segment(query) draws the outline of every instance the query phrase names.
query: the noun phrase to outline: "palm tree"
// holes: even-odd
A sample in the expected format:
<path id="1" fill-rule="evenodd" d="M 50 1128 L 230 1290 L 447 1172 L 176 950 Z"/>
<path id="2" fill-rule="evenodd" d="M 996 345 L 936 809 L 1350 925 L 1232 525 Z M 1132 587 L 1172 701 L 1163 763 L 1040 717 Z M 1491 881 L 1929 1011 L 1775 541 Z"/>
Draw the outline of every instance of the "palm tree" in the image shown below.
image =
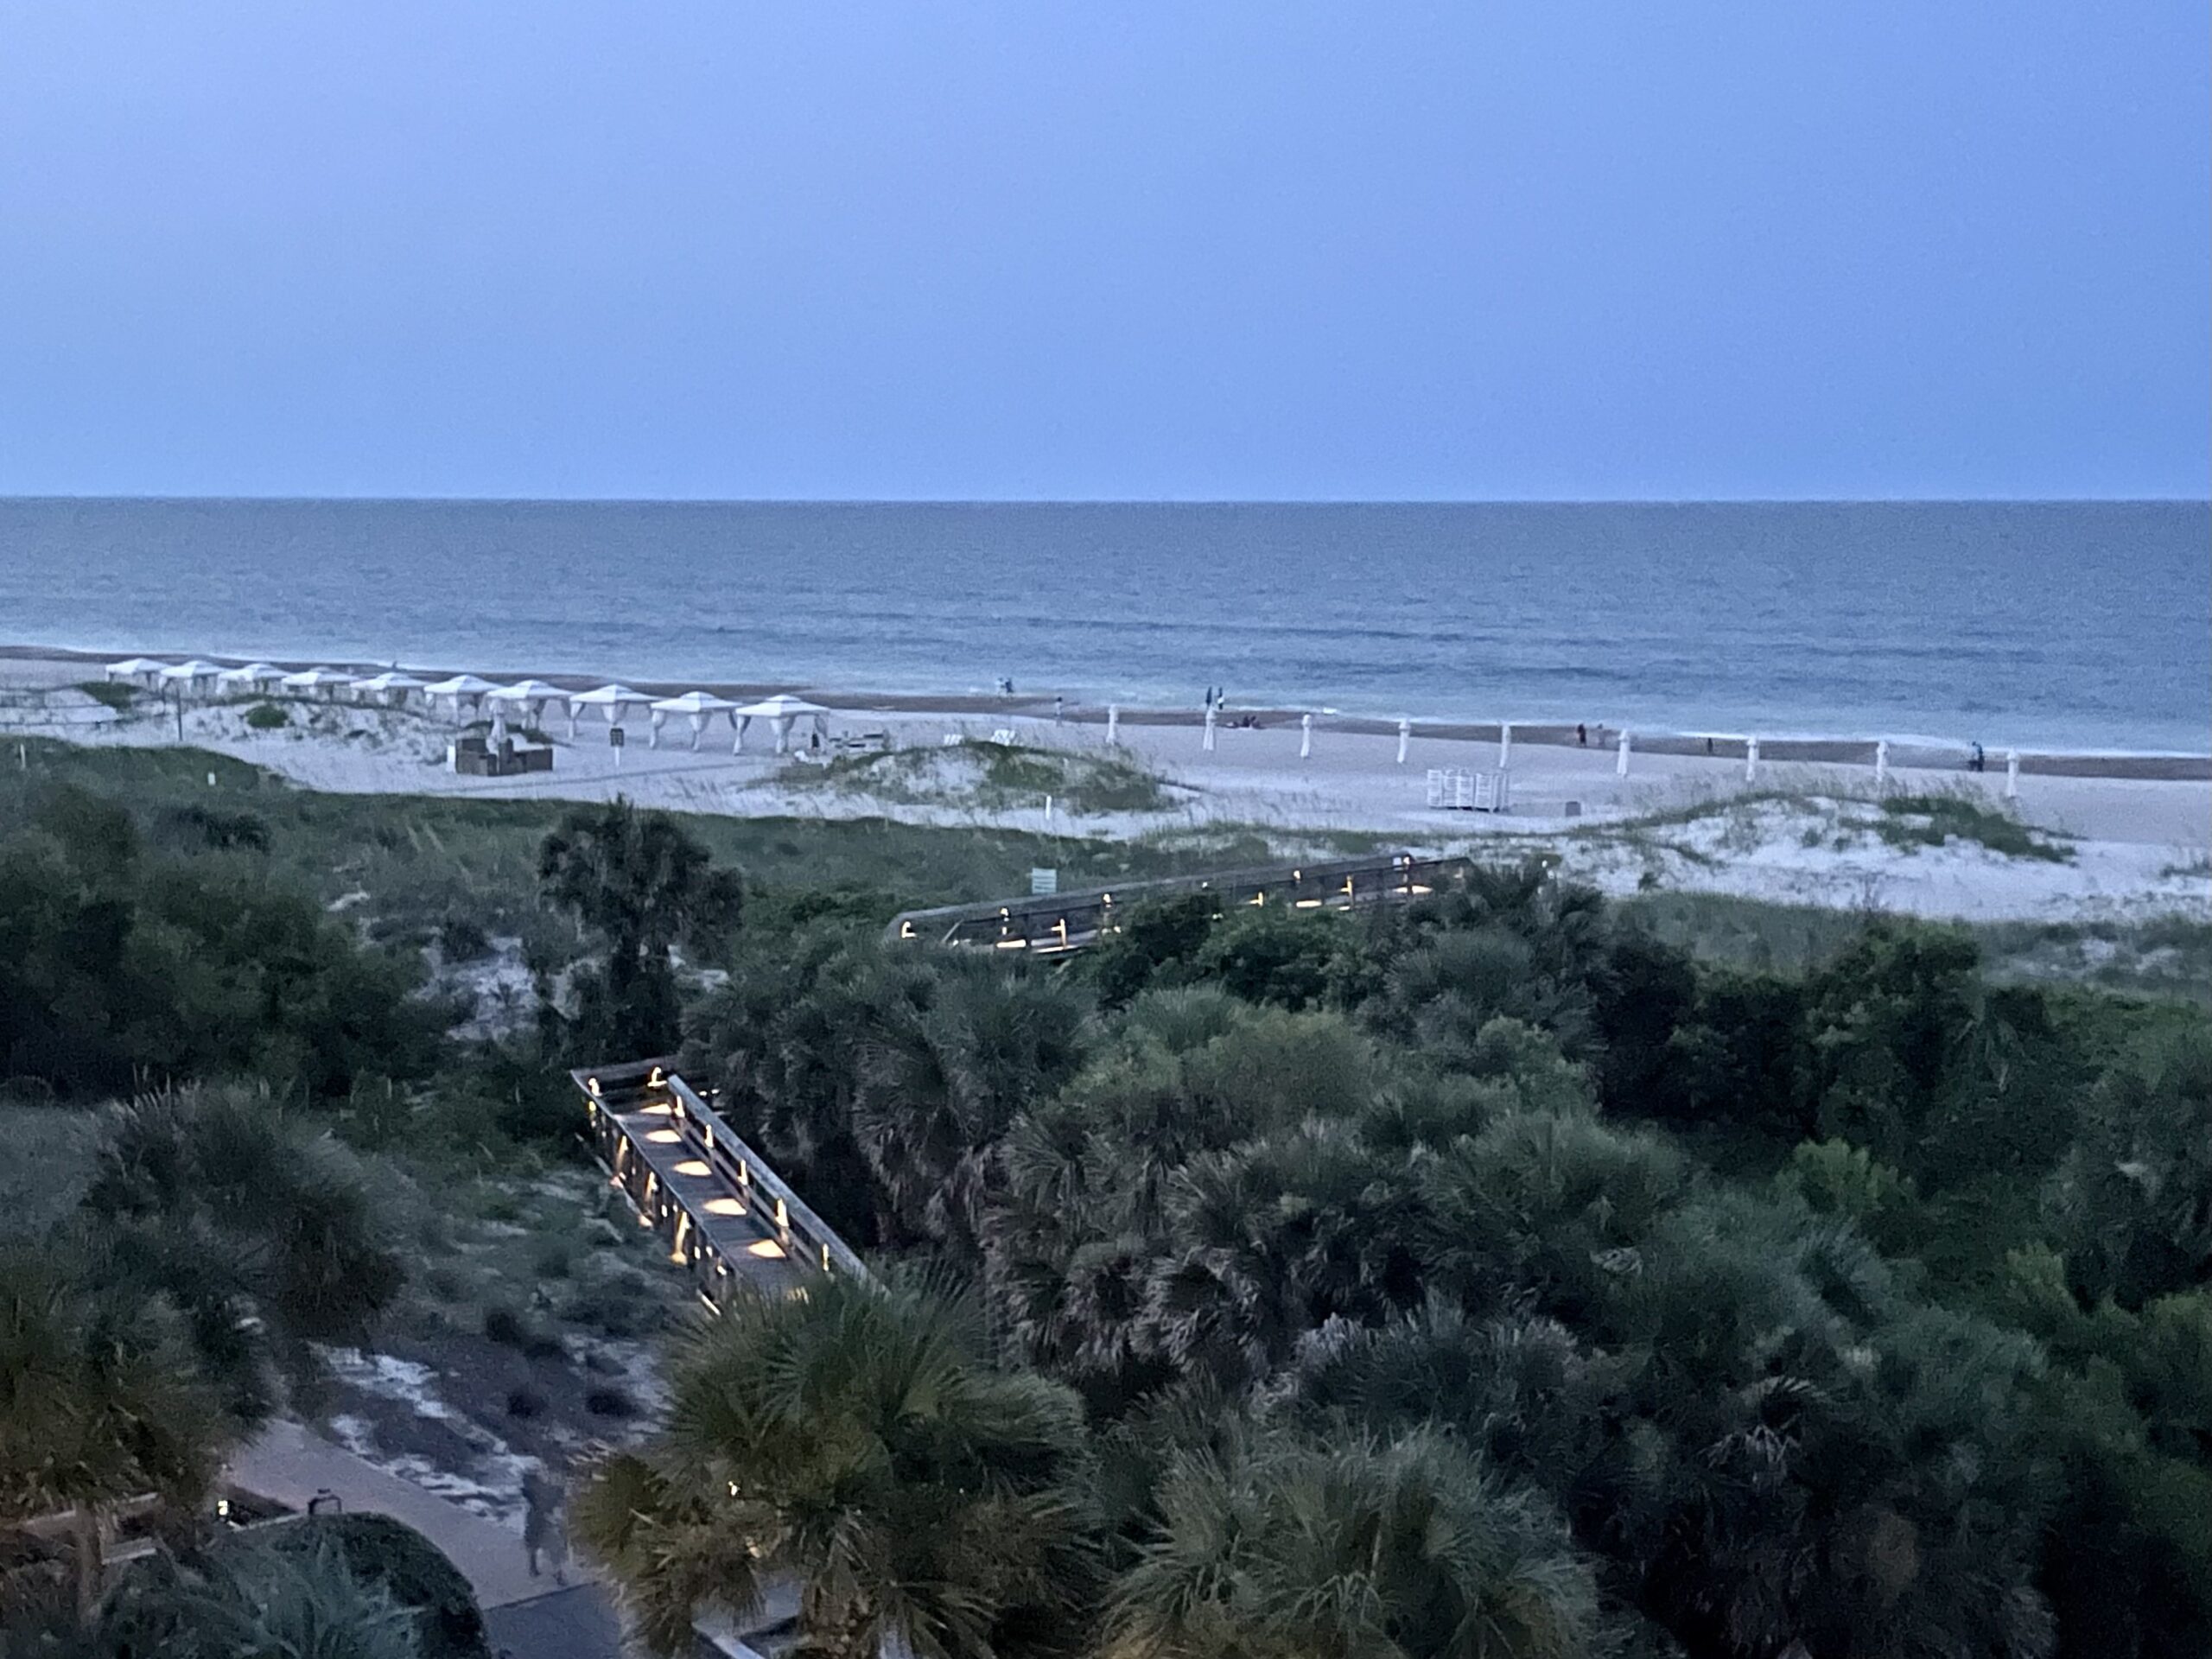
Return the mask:
<path id="1" fill-rule="evenodd" d="M 713 868 L 709 853 L 664 812 L 640 811 L 625 798 L 607 805 L 572 810 L 542 843 L 539 857 L 540 887 L 545 899 L 606 940 L 606 964 L 577 978 L 578 1014 L 572 1035 L 586 1059 L 665 1052 L 679 1039 L 679 1010 L 668 952 L 684 941 L 715 947 L 736 925 L 741 914 L 743 889 L 736 872 Z"/>
<path id="2" fill-rule="evenodd" d="M 1386 1446 L 1365 1440 L 1332 1447 L 1263 1436 L 1237 1448 L 1183 1458 L 1158 1490 L 1158 1530 L 1115 1597 L 1106 1659 L 1575 1659 L 1592 1651 L 1599 1619 L 1595 1583 L 1558 1520 L 1538 1497 L 1503 1485 L 1469 1452 L 1445 1436 L 1419 1432 Z"/>
<path id="3" fill-rule="evenodd" d="M 862 1038 L 852 1116 L 854 1129 L 897 1224 L 910 1236 L 925 1237 L 972 1258 L 995 1148 L 1020 1110 L 1065 1083 L 1082 1056 L 1089 1008 L 1061 980 L 1007 973 L 997 963 L 947 957 L 933 960 L 887 965 L 871 997 L 868 1033 Z"/>
<path id="4" fill-rule="evenodd" d="M 83 1206 L 116 1270 L 176 1300 L 190 1315 L 204 1355 L 243 1385 L 247 1357 L 228 1351 L 257 1321 L 285 1340 L 358 1342 L 404 1283 L 404 1266 L 387 1242 L 365 1174 L 348 1148 L 289 1121 L 267 1097 L 237 1089 L 194 1089 L 143 1096 L 109 1112 Z"/>
<path id="5" fill-rule="evenodd" d="M 73 1516 L 70 1531 L 77 1612 L 89 1623 L 101 1592 L 103 1513 L 124 1500 L 149 1492 L 176 1503 L 196 1500 L 212 1479 L 234 1427 L 216 1394 L 199 1376 L 180 1322 L 161 1302 L 96 1283 L 68 1256 L 17 1246 L 0 1250 L 0 1522 L 23 1522 L 67 1511 Z"/>
<path id="6" fill-rule="evenodd" d="M 647 1444 L 604 1460 L 574 1507 L 576 1536 L 608 1565 L 655 1651 L 679 1652 L 696 1616 L 713 1608 L 745 1617 L 778 1582 L 797 1581 L 801 1649 L 825 1659 L 874 1659 L 888 1641 L 924 1659 L 978 1659 L 1020 1650 L 1020 1632 L 1054 1627 L 1083 1601 L 1090 1573 L 1090 1535 L 1073 1485 L 1084 1462 L 1080 1408 L 1071 1393 L 1037 1377 L 992 1370 L 970 1310 L 912 1287 L 881 1289 L 841 1280 L 813 1282 L 799 1298 L 741 1297 L 676 1356 L 670 1420 Z"/>
<path id="7" fill-rule="evenodd" d="M 416 1613 L 397 1605 L 385 1590 L 355 1575 L 339 1548 L 326 1540 L 309 1552 L 237 1542 L 189 1563 L 160 1556 L 128 1574 L 100 1613 L 98 1654 L 161 1656 L 165 1659 L 419 1659 L 423 1650 Z"/>

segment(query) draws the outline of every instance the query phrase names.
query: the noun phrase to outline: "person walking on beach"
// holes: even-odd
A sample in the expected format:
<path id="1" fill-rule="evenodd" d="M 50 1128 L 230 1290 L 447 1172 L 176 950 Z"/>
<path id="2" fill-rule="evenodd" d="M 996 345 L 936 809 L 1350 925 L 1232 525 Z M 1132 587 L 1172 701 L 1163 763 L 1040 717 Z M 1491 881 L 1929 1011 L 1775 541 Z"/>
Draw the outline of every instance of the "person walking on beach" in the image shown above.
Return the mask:
<path id="1" fill-rule="evenodd" d="M 561 1483 L 551 1472 L 541 1468 L 529 1471 L 523 1478 L 523 1493 L 525 1504 L 524 1541 L 531 1577 L 540 1577 L 540 1555 L 544 1554 L 552 1568 L 556 1583 L 565 1585 L 568 1554 L 563 1511 L 564 1492 Z"/>
<path id="2" fill-rule="evenodd" d="M 1588 741 L 1588 732 L 1586 724 L 1579 721 L 1576 728 L 1578 746 L 1587 747 Z"/>
<path id="3" fill-rule="evenodd" d="M 1986 771 L 1986 756 L 1983 746 L 1978 741 L 1972 743 L 1969 766 L 1971 771 L 1979 773 Z"/>

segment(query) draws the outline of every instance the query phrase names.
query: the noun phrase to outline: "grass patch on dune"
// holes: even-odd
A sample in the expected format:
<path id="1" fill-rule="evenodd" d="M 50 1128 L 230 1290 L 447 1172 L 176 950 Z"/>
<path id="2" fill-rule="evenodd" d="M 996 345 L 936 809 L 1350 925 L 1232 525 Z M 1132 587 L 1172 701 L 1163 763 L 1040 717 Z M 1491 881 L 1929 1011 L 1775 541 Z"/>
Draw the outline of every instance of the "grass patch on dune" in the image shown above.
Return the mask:
<path id="1" fill-rule="evenodd" d="M 130 709 L 137 696 L 136 690 L 129 684 L 106 681 L 87 681 L 79 683 L 73 688 L 118 714 Z"/>
<path id="2" fill-rule="evenodd" d="M 2002 856 L 2063 863 L 2073 861 L 2072 849 L 2043 836 L 2016 818 L 1961 795 L 1953 794 L 1887 795 L 1879 803 L 1883 816 L 1870 827 L 1887 844 L 1905 849 L 1923 846 L 1941 847 L 1955 840 L 1978 844 Z"/>
<path id="3" fill-rule="evenodd" d="M 868 754 L 840 756 L 818 767 L 792 767 L 789 782 L 849 793 L 871 795 L 887 802 L 988 811 L 1037 809 L 1050 796 L 1056 808 L 1078 817 L 1117 813 L 1154 813 L 1172 810 L 1175 804 L 1162 779 L 1119 753 L 1057 750 L 970 740 L 938 748 L 912 747 Z"/>

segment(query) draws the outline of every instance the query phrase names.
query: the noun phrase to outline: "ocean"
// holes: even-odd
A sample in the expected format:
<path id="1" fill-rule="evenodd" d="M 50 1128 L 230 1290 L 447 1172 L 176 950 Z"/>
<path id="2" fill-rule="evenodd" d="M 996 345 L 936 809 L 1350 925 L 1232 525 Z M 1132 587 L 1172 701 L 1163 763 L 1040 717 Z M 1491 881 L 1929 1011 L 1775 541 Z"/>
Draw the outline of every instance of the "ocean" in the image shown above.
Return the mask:
<path id="1" fill-rule="evenodd" d="M 0 644 L 297 658 L 917 693 L 989 690 L 1007 677 L 1022 692 L 1194 708 L 1214 685 L 1236 706 L 1277 705 L 1420 719 L 1585 720 L 1630 729 L 1928 737 L 2006 746 L 2204 752 L 2212 743 L 2212 504 L 1213 505 L 696 504 L 0 499 Z"/>

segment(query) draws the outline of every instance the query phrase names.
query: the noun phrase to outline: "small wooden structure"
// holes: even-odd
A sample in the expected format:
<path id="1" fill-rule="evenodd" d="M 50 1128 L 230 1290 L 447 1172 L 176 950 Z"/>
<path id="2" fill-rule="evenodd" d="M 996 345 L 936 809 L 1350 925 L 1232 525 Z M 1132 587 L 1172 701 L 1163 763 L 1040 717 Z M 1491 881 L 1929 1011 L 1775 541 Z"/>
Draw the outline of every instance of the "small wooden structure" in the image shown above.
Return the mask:
<path id="1" fill-rule="evenodd" d="M 554 749 L 549 745 L 519 743 L 511 735 L 501 735 L 496 741 L 486 735 L 473 734 L 461 736 L 448 746 L 448 768 L 461 775 L 497 777 L 552 771 Z"/>

